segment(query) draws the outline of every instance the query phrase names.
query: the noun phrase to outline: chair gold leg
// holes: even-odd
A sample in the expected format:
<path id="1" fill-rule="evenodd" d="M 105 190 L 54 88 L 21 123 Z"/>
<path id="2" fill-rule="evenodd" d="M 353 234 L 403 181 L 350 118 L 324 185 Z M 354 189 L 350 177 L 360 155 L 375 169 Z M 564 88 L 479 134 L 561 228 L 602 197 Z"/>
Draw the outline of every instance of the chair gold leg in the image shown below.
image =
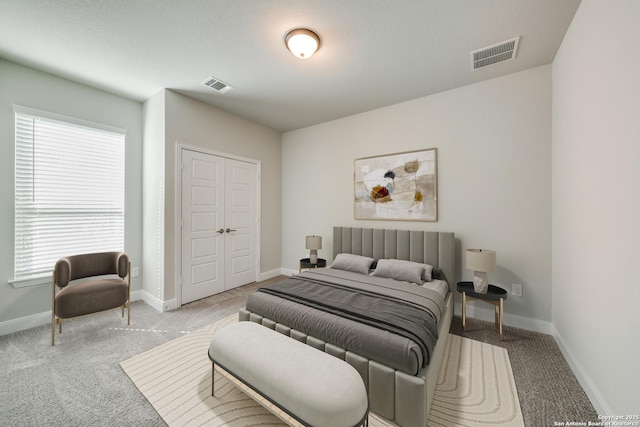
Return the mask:
<path id="1" fill-rule="evenodd" d="M 55 280 L 56 272 L 54 271 L 52 277 L 53 275 L 52 282 L 52 312 L 51 333 L 51 345 L 54 346 L 55 342 L 55 297 L 56 289 Z"/>
<path id="2" fill-rule="evenodd" d="M 128 292 L 127 303 L 126 303 L 128 311 L 128 325 L 130 325 L 130 321 L 131 315 L 130 316 L 131 310 L 131 262 L 129 262 L 127 268 L 128 268 L 127 273 L 128 290 L 126 291 Z"/>
<path id="3" fill-rule="evenodd" d="M 500 304 L 499 309 L 499 328 L 500 340 L 503 340 L 503 303 L 504 301 L 501 297 L 499 303 Z"/>
<path id="4" fill-rule="evenodd" d="M 59 327 L 59 333 L 62 333 L 62 319 L 57 319 L 57 320 Z"/>
<path id="5" fill-rule="evenodd" d="M 462 305 L 462 323 L 463 331 L 466 331 L 466 294 L 464 291 L 462 294 L 462 300 L 463 298 Z"/>

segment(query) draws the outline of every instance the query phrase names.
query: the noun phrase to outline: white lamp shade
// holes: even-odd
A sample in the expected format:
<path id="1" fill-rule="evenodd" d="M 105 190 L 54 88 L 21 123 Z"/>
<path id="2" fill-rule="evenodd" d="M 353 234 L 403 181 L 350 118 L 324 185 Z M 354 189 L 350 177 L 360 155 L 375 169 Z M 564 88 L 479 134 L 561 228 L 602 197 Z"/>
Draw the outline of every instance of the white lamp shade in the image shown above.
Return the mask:
<path id="1" fill-rule="evenodd" d="M 481 272 L 486 272 L 495 271 L 496 267 L 496 252 L 490 250 L 480 249 L 468 249 L 466 252 L 466 268 L 476 271 Z"/>
<path id="2" fill-rule="evenodd" d="M 322 248 L 322 236 L 310 235 L 311 236 L 306 236 L 306 249 L 313 250 L 323 249 Z"/>
<path id="3" fill-rule="evenodd" d="M 310 30 L 302 28 L 291 30 L 285 37 L 285 43 L 287 47 L 293 54 L 295 56 L 301 59 L 307 59 L 313 55 L 319 48 L 321 43 L 318 35 L 314 32 Z"/>

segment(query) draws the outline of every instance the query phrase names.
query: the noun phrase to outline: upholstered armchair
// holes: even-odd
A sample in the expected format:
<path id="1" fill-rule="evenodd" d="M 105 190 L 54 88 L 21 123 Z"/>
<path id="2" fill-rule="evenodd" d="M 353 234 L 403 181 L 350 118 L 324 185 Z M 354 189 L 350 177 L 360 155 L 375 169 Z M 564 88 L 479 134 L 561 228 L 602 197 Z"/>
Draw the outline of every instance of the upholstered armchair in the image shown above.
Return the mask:
<path id="1" fill-rule="evenodd" d="M 122 252 L 105 252 L 71 256 L 59 259 L 56 263 L 53 274 L 52 297 L 51 345 L 55 345 L 55 326 L 58 325 L 60 334 L 62 330 L 62 320 L 84 315 L 121 307 L 123 319 L 125 306 L 128 313 L 128 324 L 130 324 L 130 263 L 128 255 Z M 77 283 L 69 283 L 78 279 L 88 279 Z"/>

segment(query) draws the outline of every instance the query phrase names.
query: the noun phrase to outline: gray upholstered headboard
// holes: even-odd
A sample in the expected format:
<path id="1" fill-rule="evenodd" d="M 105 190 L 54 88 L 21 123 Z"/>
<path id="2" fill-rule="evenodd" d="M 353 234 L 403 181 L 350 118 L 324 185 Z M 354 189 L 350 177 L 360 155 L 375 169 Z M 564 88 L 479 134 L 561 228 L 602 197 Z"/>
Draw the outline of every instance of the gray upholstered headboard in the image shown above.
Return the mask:
<path id="1" fill-rule="evenodd" d="M 451 290 L 455 292 L 455 247 L 454 232 L 437 232 L 345 227 L 333 227 L 333 257 L 340 253 L 348 253 L 372 257 L 376 259 L 399 259 L 428 264 L 441 269 L 446 276 Z"/>

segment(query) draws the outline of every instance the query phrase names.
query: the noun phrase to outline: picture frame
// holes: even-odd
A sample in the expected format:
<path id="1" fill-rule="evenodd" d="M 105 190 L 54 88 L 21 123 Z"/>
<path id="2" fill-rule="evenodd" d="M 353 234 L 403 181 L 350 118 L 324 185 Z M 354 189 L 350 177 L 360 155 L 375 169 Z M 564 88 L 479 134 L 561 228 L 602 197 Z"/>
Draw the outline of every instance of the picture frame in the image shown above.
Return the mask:
<path id="1" fill-rule="evenodd" d="M 437 199 L 437 147 L 422 150 L 410 151 L 377 156 L 365 157 L 354 160 L 354 219 L 371 220 L 395 220 L 435 222 L 438 218 Z"/>

